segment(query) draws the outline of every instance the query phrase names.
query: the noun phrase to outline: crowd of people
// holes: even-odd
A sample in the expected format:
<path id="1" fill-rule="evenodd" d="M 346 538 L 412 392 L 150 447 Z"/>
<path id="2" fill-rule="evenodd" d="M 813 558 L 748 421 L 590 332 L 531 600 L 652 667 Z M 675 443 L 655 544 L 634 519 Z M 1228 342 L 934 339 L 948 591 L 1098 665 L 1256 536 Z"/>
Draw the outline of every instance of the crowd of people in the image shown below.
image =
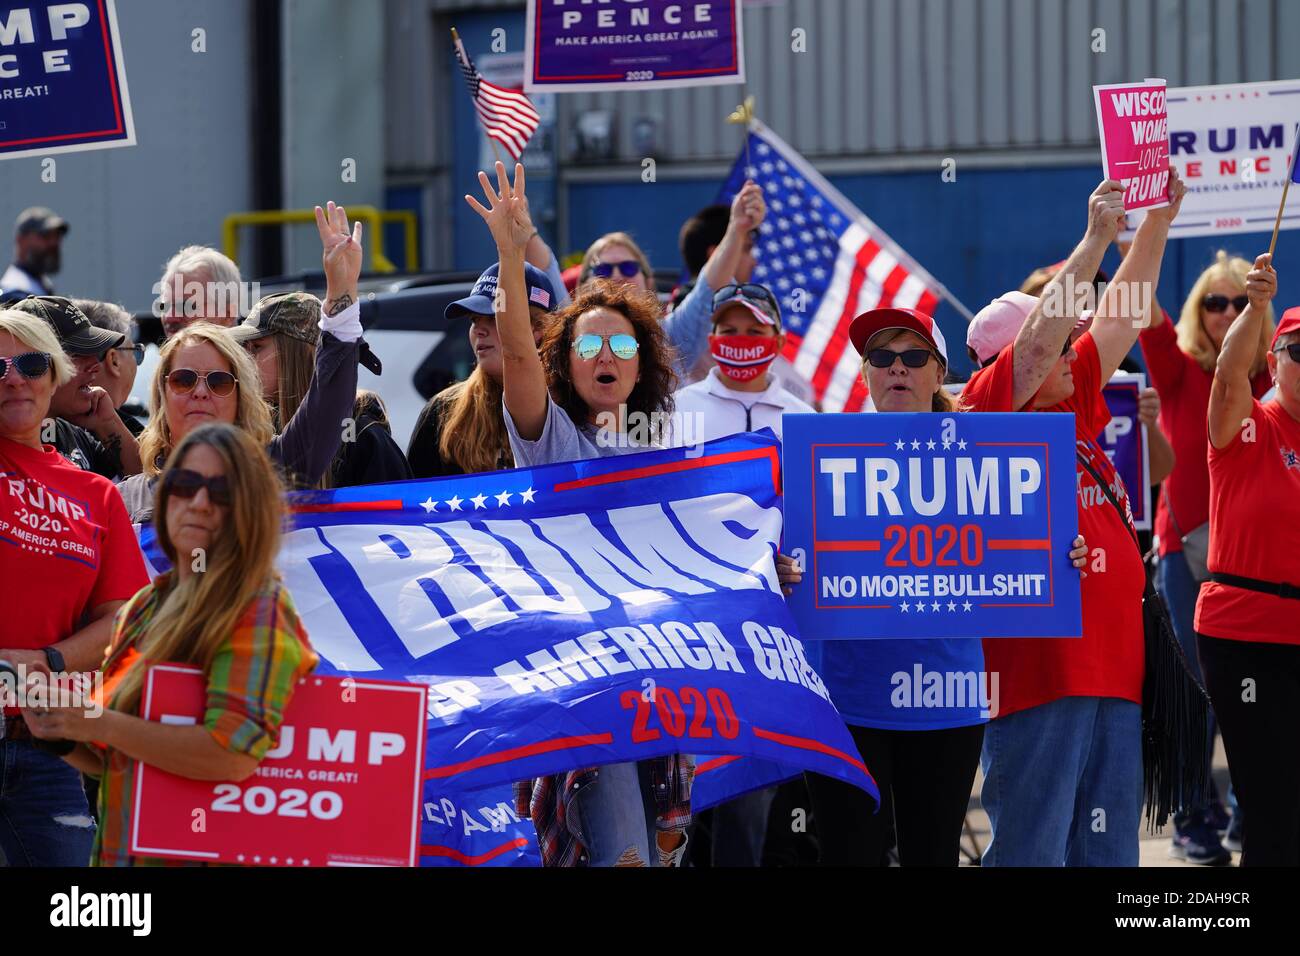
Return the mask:
<path id="1" fill-rule="evenodd" d="M 523 168 L 498 165 L 469 202 L 493 237 L 498 257 L 446 315 L 463 323 L 476 357 L 473 372 L 427 402 L 404 451 L 390 432 L 382 398 L 358 388 L 357 367 L 381 368 L 363 340 L 358 296 L 363 230 L 332 202 L 315 210 L 327 287 L 323 300 L 299 291 L 262 297 L 241 317 L 237 299 L 188 292 L 241 283 L 238 266 L 215 250 L 191 245 L 168 260 L 160 284 L 165 338 L 144 414 L 127 404 L 143 355 L 128 312 L 115 305 L 53 294 L 65 222 L 46 208 L 20 215 L 0 318 L 0 570 L 14 621 L 0 640 L 0 662 L 40 675 L 101 671 L 103 715 L 57 704 L 5 708 L 0 766 L 0 852 L 9 865 L 153 865 L 169 862 L 131 854 L 127 840 L 136 767 L 142 762 L 194 780 L 244 780 L 273 747 L 296 683 L 318 660 L 274 564 L 285 517 L 282 492 L 447 476 L 626 454 L 768 428 L 781 439 L 783 415 L 815 412 L 813 393 L 784 360 L 783 313 L 774 291 L 752 281 L 754 240 L 767 214 L 762 188 L 747 182 L 729 207 L 708 207 L 685 224 L 680 245 L 689 278 L 664 308 L 646 257 L 629 231 L 598 237 L 569 277 L 531 222 Z M 1151 574 L 1192 671 L 1207 689 L 1229 764 L 1231 814 L 1213 787 L 1178 805 L 1170 853 L 1195 864 L 1229 862 L 1225 841 L 1249 864 L 1300 864 L 1300 769 L 1291 758 L 1300 712 L 1300 557 L 1283 530 L 1300 509 L 1300 307 L 1273 320 L 1277 278 L 1267 255 L 1250 262 L 1220 254 L 1190 288 L 1176 326 L 1152 295 L 1185 187 L 1172 170 L 1167 206 L 1148 212 L 1110 281 L 1099 270 L 1125 221 L 1121 184 L 1106 180 L 1089 196 L 1085 232 L 1067 260 L 1042 269 L 980 311 L 966 330 L 971 380 L 954 389 L 948 344 L 932 315 L 897 307 L 864 311 L 847 330 L 876 413 L 1073 412 L 1076 428 L 1079 535 L 1069 556 L 1082 578 L 1082 639 L 803 640 L 881 793 L 880 812 L 865 791 L 811 772 L 793 783 L 811 811 L 822 865 L 956 865 L 977 769 L 991 828 L 985 866 L 1137 866 L 1143 797 L 1144 603 Z M 515 809 L 533 822 L 545 866 L 761 866 L 779 790 L 758 790 L 710 811 L 706 835 L 691 807 L 694 756 L 675 754 L 518 782 Z M 1110 417 L 1102 390 L 1139 345 L 1153 386 L 1140 399 L 1158 505 L 1153 546 L 1135 533 L 1127 490 L 1098 440 Z M 891 705 L 891 676 L 919 664 L 926 670 L 998 675 L 997 713 L 970 706 L 907 711 Z M 200 726 L 163 725 L 140 718 L 142 674 L 155 661 L 197 664 L 207 677 L 207 711 Z M 151 522 L 172 569 L 150 580 L 132 525 Z M 804 585 L 797 561 L 776 554 L 776 575 L 786 592 Z M 1065 290 L 1095 282 L 1098 295 L 1085 307 Z M 647 434 L 628 426 L 634 420 L 672 423 Z"/>

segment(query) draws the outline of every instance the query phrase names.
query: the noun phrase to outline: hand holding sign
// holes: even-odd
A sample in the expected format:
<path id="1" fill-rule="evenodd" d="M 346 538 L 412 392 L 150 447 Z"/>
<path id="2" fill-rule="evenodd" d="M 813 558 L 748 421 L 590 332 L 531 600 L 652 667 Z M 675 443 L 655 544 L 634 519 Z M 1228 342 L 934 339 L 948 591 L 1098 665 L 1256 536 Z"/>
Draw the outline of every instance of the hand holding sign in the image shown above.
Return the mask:
<path id="1" fill-rule="evenodd" d="M 1148 80 L 1141 84 L 1119 84 L 1094 87 L 1104 165 L 1108 176 L 1124 183 L 1124 203 L 1128 210 L 1150 209 L 1167 205 L 1172 197 L 1169 192 L 1169 163 L 1170 151 L 1165 84 L 1163 80 Z"/>
<path id="2" fill-rule="evenodd" d="M 1123 184 L 1114 179 L 1107 179 L 1101 183 L 1089 198 L 1087 236 L 1099 240 L 1108 245 L 1115 240 L 1124 223 L 1125 215 Z"/>
<path id="3" fill-rule="evenodd" d="M 1170 165 L 1168 171 L 1168 185 L 1166 195 L 1166 205 L 1150 209 L 1149 215 L 1157 219 L 1161 219 L 1170 224 L 1175 220 L 1181 208 L 1182 202 L 1187 193 L 1187 188 L 1174 166 Z"/>

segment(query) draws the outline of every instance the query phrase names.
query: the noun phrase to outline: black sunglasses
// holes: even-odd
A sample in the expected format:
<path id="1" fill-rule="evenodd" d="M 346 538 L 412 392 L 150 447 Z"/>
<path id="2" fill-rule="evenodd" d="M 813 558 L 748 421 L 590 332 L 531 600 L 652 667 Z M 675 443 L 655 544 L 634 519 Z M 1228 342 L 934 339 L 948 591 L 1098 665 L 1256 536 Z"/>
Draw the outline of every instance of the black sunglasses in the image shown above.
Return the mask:
<path id="1" fill-rule="evenodd" d="M 1202 300 L 1202 306 L 1207 312 L 1218 313 L 1225 312 L 1230 303 L 1238 314 L 1244 312 L 1249 303 L 1248 295 L 1241 295 L 1231 298 L 1217 294 L 1206 294 Z"/>
<path id="2" fill-rule="evenodd" d="M 607 279 L 611 277 L 616 269 L 623 277 L 632 278 L 642 271 L 638 262 L 634 260 L 627 260 L 617 263 L 610 263 L 598 262 L 592 266 L 591 272 L 598 277 Z"/>
<path id="3" fill-rule="evenodd" d="M 184 499 L 193 499 L 203 487 L 208 490 L 209 499 L 212 504 L 225 507 L 231 505 L 231 498 L 229 485 L 225 476 L 207 477 L 193 470 L 181 468 L 173 468 L 165 473 L 163 480 L 164 490 L 168 493 Z"/>
<path id="4" fill-rule="evenodd" d="M 200 373 L 192 369 L 183 368 L 172 370 L 167 376 L 166 380 L 175 393 L 186 394 L 194 390 L 201 379 L 213 396 L 222 397 L 230 395 L 234 390 L 238 380 L 232 373 L 218 370 Z"/>
<path id="5" fill-rule="evenodd" d="M 141 344 L 117 346 L 114 350 L 121 351 L 126 351 L 131 353 L 138 368 L 142 365 L 145 357 L 145 346 Z"/>
<path id="6" fill-rule="evenodd" d="M 1286 351 L 1290 357 L 1292 361 L 1300 363 L 1300 343 L 1293 343 L 1288 345 L 1280 346 L 1272 351 L 1277 352 Z"/>
<path id="7" fill-rule="evenodd" d="M 0 357 L 0 381 L 7 376 L 10 367 L 14 368 L 22 377 L 29 379 L 39 379 L 48 373 L 53 359 L 49 353 L 37 352 L 29 352 L 10 357 Z"/>
<path id="8" fill-rule="evenodd" d="M 870 350 L 867 354 L 867 360 L 874 367 L 881 369 L 887 369 L 892 367 L 896 359 L 901 359 L 904 365 L 909 368 L 918 369 L 923 367 L 930 361 L 934 353 L 926 349 L 909 349 L 901 352 L 880 348 Z"/>
<path id="9" fill-rule="evenodd" d="M 713 296 L 712 304 L 715 311 L 719 306 L 732 299 L 742 295 L 747 298 L 766 302 L 776 307 L 777 303 L 775 298 L 769 289 L 762 285 L 750 283 L 734 284 L 722 286 Z"/>

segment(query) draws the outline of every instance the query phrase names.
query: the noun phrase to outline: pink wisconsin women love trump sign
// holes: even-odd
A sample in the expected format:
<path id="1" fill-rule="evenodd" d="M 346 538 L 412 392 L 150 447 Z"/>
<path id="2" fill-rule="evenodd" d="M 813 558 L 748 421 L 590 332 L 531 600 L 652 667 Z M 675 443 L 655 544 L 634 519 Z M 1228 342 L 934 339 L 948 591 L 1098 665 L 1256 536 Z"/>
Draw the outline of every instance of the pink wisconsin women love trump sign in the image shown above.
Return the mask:
<path id="1" fill-rule="evenodd" d="M 1115 84 L 1094 87 L 1104 167 L 1109 178 L 1122 182 L 1125 190 L 1125 209 L 1130 210 L 1155 208 L 1168 205 L 1169 158 L 1170 154 L 1165 81 L 1149 79 L 1140 84 Z"/>

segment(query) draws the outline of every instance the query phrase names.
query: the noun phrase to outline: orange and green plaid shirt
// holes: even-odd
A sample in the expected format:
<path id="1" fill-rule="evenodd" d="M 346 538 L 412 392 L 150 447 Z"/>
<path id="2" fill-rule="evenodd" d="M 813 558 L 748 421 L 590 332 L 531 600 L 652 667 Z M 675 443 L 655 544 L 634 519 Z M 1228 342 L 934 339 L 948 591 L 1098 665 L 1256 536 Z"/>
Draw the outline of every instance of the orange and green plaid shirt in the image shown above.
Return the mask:
<path id="1" fill-rule="evenodd" d="M 299 679 L 311 671 L 318 661 L 286 587 L 278 580 L 270 580 L 256 596 L 238 622 L 230 639 L 218 650 L 207 677 L 206 711 L 202 722 L 217 743 L 233 752 L 247 754 L 259 760 L 277 745 L 282 718 Z M 134 856 L 129 853 L 130 822 L 136 762 L 118 750 L 108 749 L 99 792 L 99 827 L 92 855 L 92 866 L 201 866 L 199 862 Z M 132 652 L 166 595 L 171 575 L 161 575 L 132 598 L 118 613 L 105 674 L 105 697 L 131 666 L 147 666 L 149 662 Z"/>

